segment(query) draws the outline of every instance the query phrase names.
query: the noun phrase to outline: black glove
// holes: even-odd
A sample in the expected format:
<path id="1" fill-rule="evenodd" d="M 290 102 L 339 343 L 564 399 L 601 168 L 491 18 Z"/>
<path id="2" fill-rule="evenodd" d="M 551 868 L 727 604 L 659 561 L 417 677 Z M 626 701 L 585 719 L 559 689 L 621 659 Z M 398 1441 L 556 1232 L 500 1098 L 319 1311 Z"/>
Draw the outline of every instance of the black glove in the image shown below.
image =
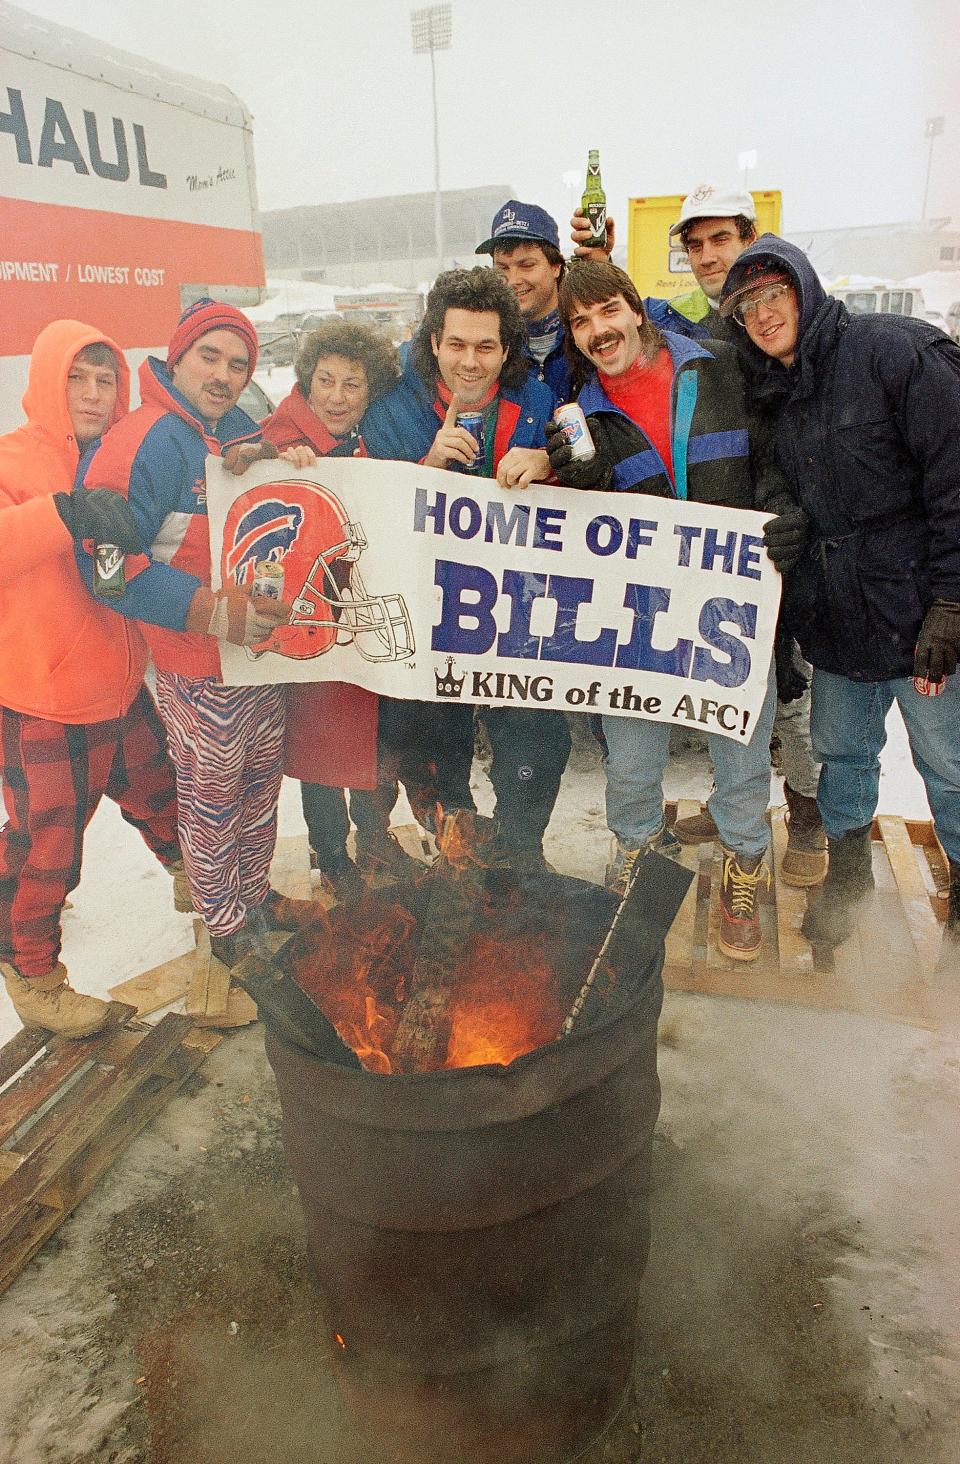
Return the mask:
<path id="1" fill-rule="evenodd" d="M 768 521 L 763 527 L 763 542 L 771 561 L 782 574 L 793 568 L 799 561 L 809 536 L 809 518 L 798 505 L 791 505 L 776 517 Z"/>
<path id="2" fill-rule="evenodd" d="M 546 447 L 553 472 L 563 485 L 581 489 L 605 489 L 609 487 L 612 476 L 613 465 L 603 445 L 596 417 L 588 417 L 587 422 L 596 450 L 594 457 L 588 460 L 573 460 L 571 447 L 565 438 L 561 427 L 552 419 L 546 423 Z"/>
<path id="3" fill-rule="evenodd" d="M 78 485 L 69 493 L 62 492 L 53 495 L 56 509 L 75 542 L 91 541 L 95 544 L 114 544 L 125 554 L 143 554 L 143 548 L 130 506 L 124 497 L 110 489 L 100 488 L 88 490 Z"/>
<path id="4" fill-rule="evenodd" d="M 936 599 L 927 612 L 921 627 L 915 651 L 914 676 L 927 677 L 932 681 L 937 682 L 955 673 L 960 657 L 960 603 Z"/>

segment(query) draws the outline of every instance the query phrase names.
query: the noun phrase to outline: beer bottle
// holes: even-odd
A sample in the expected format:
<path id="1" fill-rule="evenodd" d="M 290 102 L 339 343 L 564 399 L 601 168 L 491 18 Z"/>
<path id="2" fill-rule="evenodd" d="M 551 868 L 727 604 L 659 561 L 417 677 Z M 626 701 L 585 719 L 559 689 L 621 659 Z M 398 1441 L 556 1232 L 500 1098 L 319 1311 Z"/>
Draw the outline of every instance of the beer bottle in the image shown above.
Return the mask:
<path id="1" fill-rule="evenodd" d="M 586 182 L 581 202 L 582 212 L 588 218 L 591 228 L 591 236 L 585 241 L 585 246 L 591 248 L 606 248 L 606 196 L 602 185 L 598 150 L 590 149 L 588 155 Z"/>

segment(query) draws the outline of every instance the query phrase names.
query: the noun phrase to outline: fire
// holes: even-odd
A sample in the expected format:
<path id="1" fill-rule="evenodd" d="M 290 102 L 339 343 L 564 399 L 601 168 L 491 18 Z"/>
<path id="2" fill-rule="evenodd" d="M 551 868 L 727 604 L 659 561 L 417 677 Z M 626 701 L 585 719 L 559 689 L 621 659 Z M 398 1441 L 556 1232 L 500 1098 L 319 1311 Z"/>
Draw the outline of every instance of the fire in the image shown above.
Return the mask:
<path id="1" fill-rule="evenodd" d="M 426 896 L 420 896 L 417 913 L 399 903 L 385 904 L 371 897 L 350 908 L 336 907 L 330 912 L 329 930 L 304 933 L 292 966 L 296 978 L 369 1071 L 387 1075 L 396 1071 L 391 1049 L 410 990 L 417 945 L 414 939 L 418 917 L 426 908 Z M 474 931 L 457 956 L 448 976 L 450 1040 L 442 1067 L 455 1068 L 492 1063 L 506 1064 L 555 1038 L 567 1010 L 559 995 L 557 976 L 545 954 L 542 930 L 498 935 L 505 911 L 503 904 L 492 904 L 489 895 L 478 912 Z"/>

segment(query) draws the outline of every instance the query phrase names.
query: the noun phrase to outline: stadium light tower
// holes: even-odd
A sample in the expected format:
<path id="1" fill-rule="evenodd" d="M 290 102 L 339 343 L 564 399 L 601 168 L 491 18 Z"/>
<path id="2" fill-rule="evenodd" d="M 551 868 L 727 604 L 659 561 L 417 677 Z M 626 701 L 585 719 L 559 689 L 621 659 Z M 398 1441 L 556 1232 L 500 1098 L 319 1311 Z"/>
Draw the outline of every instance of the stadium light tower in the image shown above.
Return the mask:
<path id="1" fill-rule="evenodd" d="M 429 52 L 431 67 L 434 149 L 434 226 L 438 273 L 443 267 L 444 241 L 440 185 L 440 166 L 435 54 L 437 50 L 450 49 L 452 44 L 452 6 L 448 3 L 425 7 L 410 11 L 413 53 L 418 54 Z"/>
<path id="2" fill-rule="evenodd" d="M 934 139 L 943 134 L 945 118 L 941 116 L 926 119 L 924 136 L 929 139 L 929 144 L 921 220 L 926 221 L 933 152 Z"/>

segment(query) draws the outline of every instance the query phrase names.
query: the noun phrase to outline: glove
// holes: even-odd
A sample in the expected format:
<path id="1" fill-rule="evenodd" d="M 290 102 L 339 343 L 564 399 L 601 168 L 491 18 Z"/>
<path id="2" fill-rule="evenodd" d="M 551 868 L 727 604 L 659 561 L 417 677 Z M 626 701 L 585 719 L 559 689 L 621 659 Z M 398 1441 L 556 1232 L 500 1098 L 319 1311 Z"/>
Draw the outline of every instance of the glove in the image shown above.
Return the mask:
<path id="1" fill-rule="evenodd" d="M 240 477 L 254 462 L 275 460 L 280 454 L 277 448 L 272 442 L 262 441 L 258 443 L 244 443 L 230 447 L 223 456 L 224 465 L 229 471 Z"/>
<path id="2" fill-rule="evenodd" d="M 190 632 L 210 635 L 238 646 L 250 646 L 267 638 L 277 626 L 288 623 L 290 616 L 290 606 L 268 596 L 252 595 L 245 587 L 232 586 L 216 591 L 203 586 L 197 589 L 189 606 L 184 629 Z"/>
<path id="3" fill-rule="evenodd" d="M 781 574 L 786 573 L 798 563 L 809 536 L 809 518 L 798 505 L 792 505 L 770 520 L 763 527 L 763 542 L 770 559 Z"/>
<path id="4" fill-rule="evenodd" d="M 143 548 L 132 512 L 126 498 L 110 489 L 100 488 L 90 490 L 78 485 L 70 493 L 62 492 L 53 495 L 56 509 L 75 542 L 91 541 L 95 544 L 116 544 L 123 554 L 143 554 Z"/>
<path id="5" fill-rule="evenodd" d="M 587 422 L 596 450 L 595 456 L 588 460 L 573 460 L 571 448 L 565 438 L 561 427 L 552 419 L 546 423 L 546 446 L 552 471 L 563 485 L 581 489 L 605 489 L 609 487 L 612 476 L 613 465 L 603 446 L 596 417 L 588 417 Z"/>
<path id="6" fill-rule="evenodd" d="M 960 657 L 960 603 L 936 599 L 927 612 L 921 627 L 915 651 L 914 676 L 927 678 L 936 683 L 955 673 Z"/>

